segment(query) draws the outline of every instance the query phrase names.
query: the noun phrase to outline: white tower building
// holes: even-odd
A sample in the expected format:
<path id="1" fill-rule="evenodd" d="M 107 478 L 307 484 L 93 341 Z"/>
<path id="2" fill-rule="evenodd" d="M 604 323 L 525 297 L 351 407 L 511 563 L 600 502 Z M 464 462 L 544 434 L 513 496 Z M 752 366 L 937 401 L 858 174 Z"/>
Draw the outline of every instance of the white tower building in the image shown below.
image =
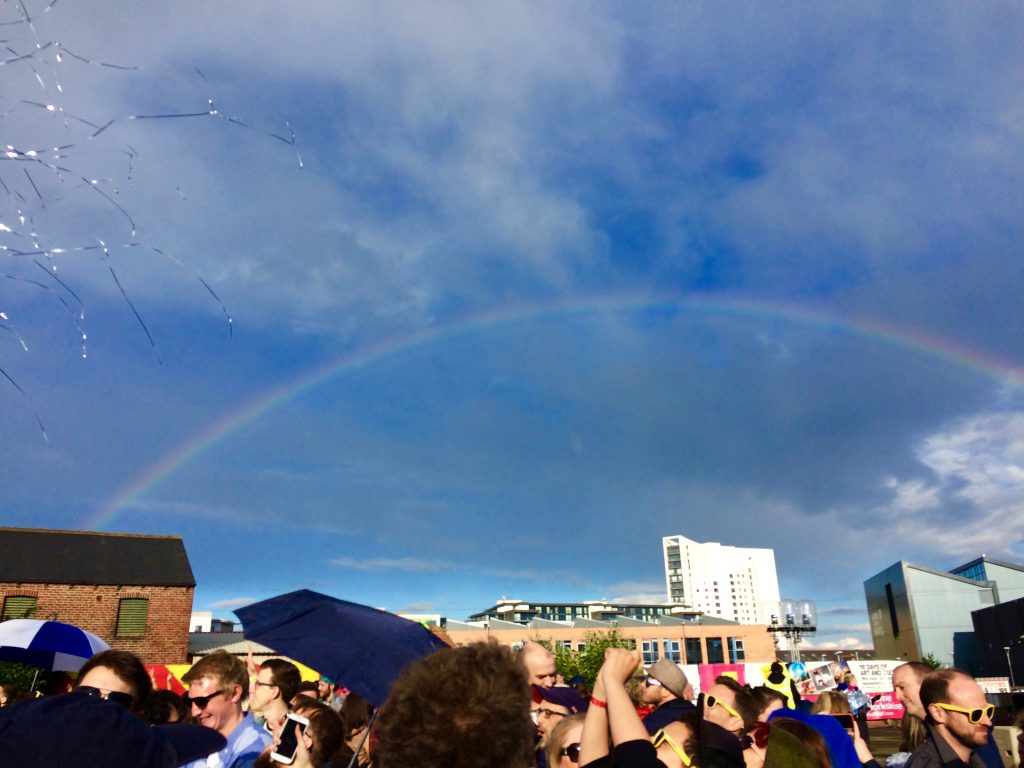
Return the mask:
<path id="1" fill-rule="evenodd" d="M 770 603 L 780 601 L 780 595 L 773 549 L 732 547 L 713 542 L 699 543 L 679 535 L 663 537 L 663 546 L 667 589 L 669 602 L 682 603 L 705 613 L 746 624 L 767 624 L 770 620 Z"/>

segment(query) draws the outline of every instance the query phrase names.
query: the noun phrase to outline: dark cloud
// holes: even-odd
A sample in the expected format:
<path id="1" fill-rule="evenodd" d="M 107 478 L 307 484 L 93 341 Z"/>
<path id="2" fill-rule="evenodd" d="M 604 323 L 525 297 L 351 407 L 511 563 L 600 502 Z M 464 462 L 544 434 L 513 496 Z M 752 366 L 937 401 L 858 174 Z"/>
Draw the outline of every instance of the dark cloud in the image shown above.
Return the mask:
<path id="1" fill-rule="evenodd" d="M 1020 9 L 947 3 L 784 10 L 763 5 L 594 7 L 585 16 L 565 6 L 439 3 L 427 10 L 360 3 L 295 10 L 270 2 L 219 5 L 134 6 L 112 16 L 85 5 L 55 5 L 35 28 L 83 55 L 140 66 L 127 72 L 67 60 L 60 67 L 65 112 L 118 123 L 92 141 L 81 124 L 18 101 L 43 98 L 30 66 L 4 66 L 5 144 L 76 142 L 69 164 L 102 183 L 137 224 L 139 243 L 166 251 L 185 265 L 131 243 L 125 214 L 76 179 L 38 174 L 47 207 L 31 203 L 42 247 L 110 244 L 109 265 L 93 250 L 60 256 L 60 274 L 82 295 L 90 357 L 83 361 L 74 317 L 48 292 L 7 281 L 0 303 L 31 352 L 9 333 L 0 338 L 0 365 L 26 387 L 25 398 L 8 388 L 0 428 L 11 449 L 0 473 L 13 522 L 75 526 L 185 445 L 194 455 L 116 519 L 126 529 L 216 531 L 253 547 L 264 530 L 303 553 L 295 582 L 337 584 L 330 558 L 350 563 L 345 583 L 370 601 L 482 608 L 512 584 L 556 598 L 618 584 L 634 595 L 659 582 L 662 534 L 776 548 L 783 588 L 823 600 L 825 618 L 853 612 L 864 577 L 902 557 L 947 561 L 981 552 L 1020 553 L 1020 531 L 998 538 L 999 520 L 1022 519 L 1013 499 L 1021 402 L 1009 370 L 1023 360 L 1021 305 Z M 206 534 L 191 539 L 209 604 L 240 593 Z M 326 361 L 393 343 L 399 348 L 301 394 L 296 383 Z M 206 108 L 208 97 L 252 129 L 214 117 L 172 121 L 124 121 L 129 114 Z M 297 394 L 217 440 L 227 417 L 292 386 Z M 160 349 L 161 366 L 108 271 L 113 265 Z M 235 316 L 235 338 L 195 274 L 203 275 Z M 296 131 L 303 169 L 291 147 L 267 135 L 288 120 Z M 26 203 L 8 195 L 0 220 L 10 226 Z M 567 551 L 575 568 L 539 561 L 536 554 Z M 400 340 L 450 325 L 456 330 L 404 346 Z M 55 447 L 45 448 L 32 413 L 44 417 Z M 39 269 L 4 255 L 4 270 Z M 435 564 L 428 587 L 412 567 Z M 17 46 L 31 33 L 6 27 Z"/>

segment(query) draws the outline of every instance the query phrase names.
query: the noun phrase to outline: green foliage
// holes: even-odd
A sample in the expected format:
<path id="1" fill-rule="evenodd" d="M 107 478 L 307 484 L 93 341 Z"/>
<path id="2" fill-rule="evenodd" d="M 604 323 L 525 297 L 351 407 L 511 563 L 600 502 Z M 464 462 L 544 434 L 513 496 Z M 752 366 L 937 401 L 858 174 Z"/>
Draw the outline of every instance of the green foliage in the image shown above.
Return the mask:
<path id="1" fill-rule="evenodd" d="M 592 687 L 604 659 L 605 650 L 610 647 L 635 649 L 635 641 L 622 637 L 617 628 L 606 631 L 596 631 L 587 633 L 585 637 L 585 648 L 581 651 L 569 650 L 545 640 L 537 638 L 534 639 L 555 653 L 557 671 L 567 680 L 579 675 L 584 678 L 588 686 Z"/>
<path id="2" fill-rule="evenodd" d="M 42 688 L 48 680 L 47 673 L 40 671 L 33 667 L 22 664 L 10 662 L 0 662 L 0 683 L 10 683 L 16 685 L 21 691 L 26 692 L 30 689 L 34 677 L 39 671 L 39 678 L 36 683 L 36 688 Z"/>
<path id="3" fill-rule="evenodd" d="M 932 669 L 935 670 L 942 668 L 944 665 L 939 661 L 935 657 L 932 653 L 928 653 L 922 657 L 921 661 Z"/>

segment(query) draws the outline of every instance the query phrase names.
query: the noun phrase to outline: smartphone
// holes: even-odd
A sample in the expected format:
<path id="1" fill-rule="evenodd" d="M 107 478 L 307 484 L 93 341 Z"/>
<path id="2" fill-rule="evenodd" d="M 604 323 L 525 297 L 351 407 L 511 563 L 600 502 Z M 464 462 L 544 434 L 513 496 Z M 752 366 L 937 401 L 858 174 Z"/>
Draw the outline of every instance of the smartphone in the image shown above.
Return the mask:
<path id="1" fill-rule="evenodd" d="M 852 732 L 854 728 L 854 720 L 853 715 L 848 713 L 840 714 L 832 713 L 832 715 L 842 726 L 846 730 Z"/>
<path id="2" fill-rule="evenodd" d="M 309 723 L 308 718 L 292 713 L 288 713 L 279 737 L 279 743 L 274 749 L 270 756 L 273 761 L 287 765 L 294 762 L 298 746 L 298 739 L 304 732 Z"/>

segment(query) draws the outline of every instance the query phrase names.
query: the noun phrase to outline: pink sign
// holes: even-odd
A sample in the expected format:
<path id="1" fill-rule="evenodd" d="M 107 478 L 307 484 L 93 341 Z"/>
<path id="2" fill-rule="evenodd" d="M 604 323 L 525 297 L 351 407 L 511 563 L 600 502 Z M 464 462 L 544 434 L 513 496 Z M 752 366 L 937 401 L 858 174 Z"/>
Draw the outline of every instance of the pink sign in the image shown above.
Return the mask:
<path id="1" fill-rule="evenodd" d="M 700 687 L 701 691 L 706 691 L 713 685 L 717 677 L 723 675 L 734 677 L 741 685 L 746 683 L 745 669 L 745 665 L 741 664 L 703 664 L 699 666 L 700 682 Z"/>
<path id="2" fill-rule="evenodd" d="M 880 698 L 872 704 L 867 716 L 869 720 L 882 720 L 886 719 L 899 720 L 903 717 L 904 709 L 897 699 L 894 692 L 890 691 L 881 694 Z M 875 694 L 871 694 L 873 699 Z"/>

